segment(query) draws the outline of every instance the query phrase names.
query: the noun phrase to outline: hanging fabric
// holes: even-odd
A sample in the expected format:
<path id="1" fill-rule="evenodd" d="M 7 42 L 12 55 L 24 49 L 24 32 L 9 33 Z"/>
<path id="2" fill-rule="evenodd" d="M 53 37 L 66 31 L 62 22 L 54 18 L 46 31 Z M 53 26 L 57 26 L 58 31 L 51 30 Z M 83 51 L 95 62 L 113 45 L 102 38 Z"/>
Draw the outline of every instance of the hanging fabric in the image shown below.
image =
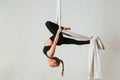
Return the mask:
<path id="1" fill-rule="evenodd" d="M 89 40 L 89 37 L 85 36 L 81 34 L 77 34 L 70 31 L 63 31 L 63 34 L 69 37 L 72 37 L 78 39 L 87 41 L 85 40 Z M 56 11 L 56 22 L 59 26 L 60 28 L 61 24 L 61 0 L 57 0 Z M 72 35 L 71 36 L 71 34 L 72 34 Z"/>
<path id="2" fill-rule="evenodd" d="M 61 24 L 61 0 L 57 0 L 56 11 L 56 22 L 59 26 L 60 28 Z"/>
<path id="3" fill-rule="evenodd" d="M 83 41 L 90 40 L 89 50 L 88 57 L 88 80 L 93 80 L 97 79 L 100 80 L 102 77 L 101 64 L 100 59 L 100 55 L 98 54 L 100 54 L 99 50 L 104 49 L 105 49 L 103 44 L 101 40 L 98 36 L 93 36 L 92 38 L 84 35 L 75 33 L 70 31 L 63 31 L 61 32 L 65 35 L 63 36 L 69 37 L 80 40 L 85 40 Z M 61 0 L 57 0 L 57 4 L 56 17 L 56 21 L 59 26 L 61 26 Z"/>
<path id="4" fill-rule="evenodd" d="M 102 77 L 101 65 L 100 58 L 100 54 L 99 50 L 101 50 L 105 49 L 105 48 L 101 40 L 98 36 L 94 36 L 90 41 L 89 49 L 88 58 L 88 69 L 89 75 L 88 73 L 89 77 L 88 75 L 88 80 L 96 80 L 94 79 L 100 80 Z"/>

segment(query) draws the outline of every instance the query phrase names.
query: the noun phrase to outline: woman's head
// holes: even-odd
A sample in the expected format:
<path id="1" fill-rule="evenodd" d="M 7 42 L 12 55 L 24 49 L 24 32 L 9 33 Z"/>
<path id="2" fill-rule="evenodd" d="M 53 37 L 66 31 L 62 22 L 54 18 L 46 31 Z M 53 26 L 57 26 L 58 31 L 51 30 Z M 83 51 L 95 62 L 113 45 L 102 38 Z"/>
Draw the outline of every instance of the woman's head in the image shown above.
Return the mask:
<path id="1" fill-rule="evenodd" d="M 62 70 L 61 74 L 63 77 L 64 73 L 64 62 L 60 59 L 56 57 L 52 57 L 54 58 L 50 58 L 49 61 L 49 66 L 52 67 L 59 67 L 60 63 L 62 63 Z"/>
<path id="2" fill-rule="evenodd" d="M 54 67 L 58 67 L 60 64 L 60 59 L 56 57 L 52 57 L 54 58 L 50 58 L 49 61 L 49 66 Z"/>

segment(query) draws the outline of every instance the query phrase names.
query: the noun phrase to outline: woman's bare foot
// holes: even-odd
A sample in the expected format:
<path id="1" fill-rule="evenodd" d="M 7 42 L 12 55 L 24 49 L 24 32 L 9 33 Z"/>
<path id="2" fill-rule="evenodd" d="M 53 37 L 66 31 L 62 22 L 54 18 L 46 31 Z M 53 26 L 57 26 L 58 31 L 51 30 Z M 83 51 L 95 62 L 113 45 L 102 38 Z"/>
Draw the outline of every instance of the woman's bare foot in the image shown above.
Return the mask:
<path id="1" fill-rule="evenodd" d="M 64 30 L 71 30 L 71 28 L 69 27 L 64 27 Z"/>

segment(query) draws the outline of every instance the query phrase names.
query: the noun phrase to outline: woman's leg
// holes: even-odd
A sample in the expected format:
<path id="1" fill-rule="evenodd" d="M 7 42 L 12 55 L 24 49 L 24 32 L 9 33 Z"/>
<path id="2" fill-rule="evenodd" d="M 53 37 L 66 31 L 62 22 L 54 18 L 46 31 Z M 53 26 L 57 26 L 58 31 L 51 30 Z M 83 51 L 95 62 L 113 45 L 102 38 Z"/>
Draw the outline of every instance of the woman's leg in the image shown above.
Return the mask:
<path id="1" fill-rule="evenodd" d="M 48 21 L 47 20 L 46 25 L 49 30 L 49 31 L 54 35 L 49 38 L 53 41 L 54 41 L 55 36 L 59 27 L 58 25 L 50 21 Z M 58 43 L 57 41 L 57 45 L 61 45 L 62 39 L 63 41 L 63 37 L 62 33 L 60 33 Z M 61 27 L 63 31 L 64 28 L 65 27 Z"/>
<path id="2" fill-rule="evenodd" d="M 63 37 L 62 33 L 60 33 L 59 38 L 57 45 L 66 44 L 75 44 L 80 45 L 85 44 L 89 44 L 90 43 L 89 39 L 88 41 L 79 41 L 72 39 Z M 48 21 L 47 20 L 46 25 L 49 30 L 53 35 L 51 38 L 53 42 L 54 39 L 56 34 L 59 27 L 58 25 L 50 21 Z M 60 27 L 63 29 L 64 29 L 64 27 Z"/>
<path id="3" fill-rule="evenodd" d="M 60 33 L 58 43 L 57 41 L 57 45 L 61 45 L 63 40 L 63 36 L 62 33 Z M 54 41 L 55 35 L 54 35 L 49 38 L 53 41 Z"/>
<path id="4" fill-rule="evenodd" d="M 90 44 L 90 40 L 85 41 L 81 41 L 69 38 L 63 37 L 62 43 L 60 44 L 72 44 L 81 45 L 86 44 Z"/>
<path id="5" fill-rule="evenodd" d="M 47 21 L 46 24 L 47 27 L 50 32 L 54 35 L 56 35 L 57 31 L 59 27 L 58 25 L 50 21 Z M 64 28 L 62 27 L 61 27 L 62 29 Z"/>

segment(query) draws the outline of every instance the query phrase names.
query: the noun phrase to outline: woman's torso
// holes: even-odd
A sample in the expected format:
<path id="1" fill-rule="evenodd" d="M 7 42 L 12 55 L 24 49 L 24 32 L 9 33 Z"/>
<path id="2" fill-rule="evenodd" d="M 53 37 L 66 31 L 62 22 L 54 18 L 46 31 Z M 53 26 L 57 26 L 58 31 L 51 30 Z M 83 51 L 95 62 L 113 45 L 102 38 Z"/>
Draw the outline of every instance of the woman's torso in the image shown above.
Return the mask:
<path id="1" fill-rule="evenodd" d="M 43 53 L 44 51 L 44 53 L 48 58 L 47 53 L 51 47 L 51 46 L 53 43 L 54 42 L 50 39 L 48 39 L 44 44 Z"/>
<path id="2" fill-rule="evenodd" d="M 54 42 L 50 39 L 48 39 L 44 44 L 44 46 L 52 45 L 53 43 Z"/>

